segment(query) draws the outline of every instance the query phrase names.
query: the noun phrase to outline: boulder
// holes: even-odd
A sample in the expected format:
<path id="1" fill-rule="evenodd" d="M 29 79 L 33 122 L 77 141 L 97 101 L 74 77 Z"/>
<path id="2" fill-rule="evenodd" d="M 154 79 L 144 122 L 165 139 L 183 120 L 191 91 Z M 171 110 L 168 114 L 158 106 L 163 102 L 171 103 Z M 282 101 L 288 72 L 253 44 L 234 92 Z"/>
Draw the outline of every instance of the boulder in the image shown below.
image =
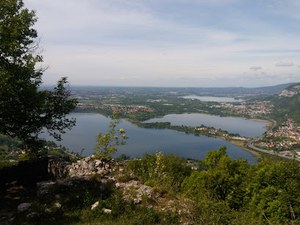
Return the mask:
<path id="1" fill-rule="evenodd" d="M 22 203 L 18 205 L 17 208 L 18 213 L 22 213 L 28 211 L 31 207 L 32 204 L 30 203 Z"/>
<path id="2" fill-rule="evenodd" d="M 102 211 L 106 214 L 111 214 L 112 212 L 112 210 L 110 209 L 103 208 Z"/>
<path id="3" fill-rule="evenodd" d="M 91 210 L 94 210 L 97 206 L 98 208 L 99 202 L 99 201 L 95 202 L 91 207 Z"/>

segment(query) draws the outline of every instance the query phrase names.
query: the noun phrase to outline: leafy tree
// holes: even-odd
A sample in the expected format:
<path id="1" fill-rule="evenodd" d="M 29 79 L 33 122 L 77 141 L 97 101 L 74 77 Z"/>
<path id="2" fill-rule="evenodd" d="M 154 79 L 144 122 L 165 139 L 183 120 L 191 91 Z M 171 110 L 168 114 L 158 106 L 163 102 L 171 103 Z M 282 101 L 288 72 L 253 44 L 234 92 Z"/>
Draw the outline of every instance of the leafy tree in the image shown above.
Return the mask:
<path id="1" fill-rule="evenodd" d="M 203 196 L 211 200 L 226 201 L 231 208 L 239 208 L 243 206 L 243 200 L 246 193 L 244 189 L 243 183 L 247 173 L 248 166 L 246 160 L 231 160 L 229 156 L 226 153 L 226 147 L 221 147 L 218 151 L 214 150 L 208 153 L 204 161 L 204 165 L 208 168 L 201 171 L 194 171 L 191 176 L 186 178 L 182 185 L 186 193 L 191 196 L 198 198 L 203 198 Z"/>
<path id="2" fill-rule="evenodd" d="M 218 151 L 216 150 L 209 151 L 206 156 L 204 160 L 204 165 L 209 168 L 213 168 L 217 167 L 222 157 L 229 157 L 226 154 L 226 147 L 222 146 Z"/>
<path id="3" fill-rule="evenodd" d="M 111 119 L 110 126 L 110 130 L 106 133 L 105 134 L 101 132 L 98 133 L 97 142 L 95 153 L 96 156 L 100 158 L 111 158 L 112 154 L 116 152 L 117 150 L 117 146 L 119 145 L 123 145 L 126 143 L 127 135 L 126 137 L 126 132 L 124 128 L 120 128 L 119 130 L 115 129 L 120 121 L 119 116 L 118 114 L 114 113 Z"/>
<path id="4" fill-rule="evenodd" d="M 271 163 L 268 161 L 262 161 L 256 168 L 253 179 L 248 188 L 251 190 L 252 194 L 249 203 L 250 209 L 251 207 L 252 216 L 258 219 L 263 223 L 278 224 L 286 224 L 290 222 L 297 224 L 300 222 L 300 198 L 298 194 L 300 190 L 300 166 L 298 162 L 294 161 L 284 162 L 286 161 L 275 161 Z"/>
<path id="5" fill-rule="evenodd" d="M 66 115 L 75 108 L 77 101 L 70 98 L 70 93 L 66 88 L 67 81 L 64 77 L 58 82 L 54 90 L 41 90 L 42 76 L 44 69 L 39 66 L 43 60 L 41 55 L 37 53 L 38 48 L 37 33 L 33 26 L 37 19 L 34 11 L 29 10 L 25 8 L 22 0 L 1 0 L 0 3 L 0 133 L 12 137 L 16 137 L 23 141 L 25 147 L 33 149 L 37 146 L 39 134 L 45 127 L 50 134 L 59 140 L 61 134 L 66 128 L 70 128 L 75 124 L 75 120 L 67 118 Z"/>

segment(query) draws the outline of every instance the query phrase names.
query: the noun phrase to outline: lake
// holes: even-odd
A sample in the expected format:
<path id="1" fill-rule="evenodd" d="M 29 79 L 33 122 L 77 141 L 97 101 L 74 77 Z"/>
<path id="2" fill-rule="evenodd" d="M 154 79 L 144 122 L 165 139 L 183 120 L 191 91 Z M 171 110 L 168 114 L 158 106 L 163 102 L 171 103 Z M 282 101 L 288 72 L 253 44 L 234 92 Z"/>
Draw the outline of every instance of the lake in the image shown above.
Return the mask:
<path id="1" fill-rule="evenodd" d="M 180 125 L 192 126 L 194 127 L 204 125 L 210 127 L 214 127 L 219 129 L 226 130 L 231 133 L 237 133 L 242 136 L 249 137 L 255 137 L 260 136 L 266 131 L 266 127 L 270 124 L 266 121 L 260 121 L 252 120 L 236 117 L 223 117 L 212 115 L 197 113 L 192 113 L 190 114 L 170 114 L 165 116 L 161 118 L 156 118 L 145 121 L 146 122 L 169 122 L 173 125 L 177 125 L 182 126 Z"/>
<path id="2" fill-rule="evenodd" d="M 115 156 L 118 156 L 124 154 L 134 157 L 142 156 L 146 153 L 154 153 L 157 151 L 162 151 L 165 153 L 171 153 L 175 155 L 187 158 L 199 159 L 203 159 L 208 151 L 214 149 L 218 149 L 222 146 L 226 146 L 228 154 L 233 158 L 243 158 L 248 160 L 248 162 L 252 163 L 256 162 L 256 158 L 248 152 L 223 140 L 210 137 L 200 136 L 196 136 L 194 135 L 167 129 L 147 129 L 138 127 L 125 120 L 122 120 L 118 127 L 125 128 L 128 137 L 127 144 L 123 146 L 119 146 L 119 150 Z M 63 141 L 58 143 L 75 152 L 80 153 L 84 148 L 83 155 L 91 155 L 95 149 L 97 133 L 100 131 L 107 133 L 110 119 L 102 115 L 93 113 L 74 113 L 70 116 L 77 118 L 77 124 L 73 129 L 62 136 Z M 42 133 L 41 137 L 51 140 L 48 135 Z"/>
<path id="3" fill-rule="evenodd" d="M 186 96 L 181 97 L 185 99 L 199 100 L 205 102 L 240 102 L 245 101 L 241 99 L 237 99 L 230 97 L 225 97 L 209 96 L 203 96 L 193 95 L 190 95 Z"/>

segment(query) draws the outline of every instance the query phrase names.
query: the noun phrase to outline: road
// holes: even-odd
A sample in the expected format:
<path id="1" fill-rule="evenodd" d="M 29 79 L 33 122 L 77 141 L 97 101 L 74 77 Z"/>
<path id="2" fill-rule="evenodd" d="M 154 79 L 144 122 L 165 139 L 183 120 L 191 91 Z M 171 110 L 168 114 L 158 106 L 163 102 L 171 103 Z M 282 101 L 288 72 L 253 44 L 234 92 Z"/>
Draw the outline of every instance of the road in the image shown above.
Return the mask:
<path id="1" fill-rule="evenodd" d="M 269 154 L 275 156 L 287 159 L 294 159 L 298 161 L 300 161 L 300 159 L 288 157 L 286 156 L 280 155 L 277 153 L 276 152 L 263 149 L 257 147 L 253 145 L 253 140 L 249 140 L 247 143 L 247 147 L 255 151 L 257 151 L 263 153 Z"/>
<path id="2" fill-rule="evenodd" d="M 251 149 L 255 151 L 257 151 L 263 153 L 269 154 L 275 156 L 281 157 L 287 159 L 294 159 L 298 161 L 300 161 L 300 159 L 296 158 L 294 158 L 286 156 L 280 155 L 276 152 L 269 150 L 262 149 L 257 147 L 253 145 L 254 140 L 252 139 L 251 139 L 248 141 L 246 146 Z M 272 126 L 270 130 L 274 129 L 277 125 L 277 121 L 276 121 L 272 119 L 270 119 L 272 122 Z"/>

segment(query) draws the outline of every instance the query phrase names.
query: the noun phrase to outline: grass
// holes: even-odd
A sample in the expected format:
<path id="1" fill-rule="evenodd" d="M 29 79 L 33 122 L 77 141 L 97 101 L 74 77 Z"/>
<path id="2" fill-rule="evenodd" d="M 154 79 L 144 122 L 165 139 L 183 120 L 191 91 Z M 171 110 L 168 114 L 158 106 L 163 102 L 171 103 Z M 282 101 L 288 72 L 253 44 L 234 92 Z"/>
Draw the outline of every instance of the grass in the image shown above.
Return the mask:
<path id="1" fill-rule="evenodd" d="M 104 225 L 147 225 L 160 224 L 164 225 L 174 224 L 178 224 L 178 220 L 177 215 L 171 213 L 167 213 L 157 212 L 156 210 L 142 206 L 131 205 L 125 204 L 126 209 L 118 215 L 104 215 L 101 211 L 102 209 L 100 208 L 94 211 L 87 210 L 79 212 L 77 215 L 81 220 L 72 224 L 77 225 L 84 224 L 97 225 L 99 224 Z"/>

